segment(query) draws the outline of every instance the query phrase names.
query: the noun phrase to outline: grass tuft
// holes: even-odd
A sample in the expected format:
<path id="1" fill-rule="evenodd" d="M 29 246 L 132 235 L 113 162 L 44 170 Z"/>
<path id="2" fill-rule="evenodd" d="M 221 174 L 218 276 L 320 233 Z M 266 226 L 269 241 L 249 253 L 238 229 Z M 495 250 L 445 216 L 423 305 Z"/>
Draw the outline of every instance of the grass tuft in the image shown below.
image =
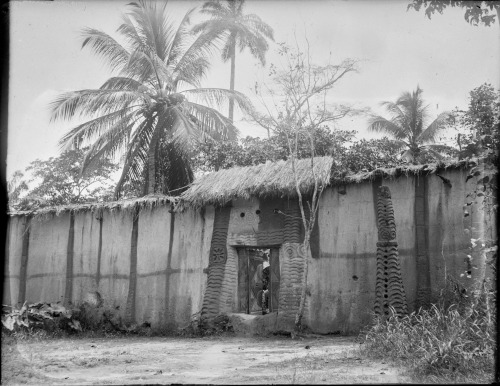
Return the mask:
<path id="1" fill-rule="evenodd" d="M 372 323 L 360 336 L 364 344 L 361 347 L 362 353 L 370 357 L 389 358 L 408 368 L 413 376 L 435 382 L 444 379 L 459 382 L 470 380 L 476 382 L 480 379 L 488 382 L 492 381 L 495 373 L 496 325 L 495 292 L 484 290 L 474 296 L 468 297 L 456 287 L 440 298 L 443 300 L 437 304 L 432 304 L 429 309 L 422 309 L 405 316 L 398 316 L 393 308 L 391 314 L 385 318 L 373 315 Z"/>

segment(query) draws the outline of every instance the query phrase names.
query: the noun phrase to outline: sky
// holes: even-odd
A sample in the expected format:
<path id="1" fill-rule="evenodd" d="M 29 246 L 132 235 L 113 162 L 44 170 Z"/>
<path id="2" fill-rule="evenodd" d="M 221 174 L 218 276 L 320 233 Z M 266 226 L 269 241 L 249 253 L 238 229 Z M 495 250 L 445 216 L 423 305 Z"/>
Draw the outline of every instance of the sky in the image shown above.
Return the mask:
<path id="1" fill-rule="evenodd" d="M 385 113 L 379 103 L 383 101 L 395 101 L 402 92 L 414 90 L 418 85 L 424 90 L 423 96 L 430 106 L 430 114 L 436 116 L 443 111 L 467 107 L 469 92 L 486 82 L 500 88 L 500 29 L 497 21 L 492 27 L 472 26 L 464 20 L 464 11 L 459 8 L 447 8 L 442 15 L 436 14 L 429 20 L 422 11 L 407 10 L 408 0 L 330 0 L 304 1 L 294 0 L 247 0 L 245 12 L 257 14 L 274 29 L 275 42 L 294 44 L 298 41 L 300 48 L 307 37 L 313 62 L 325 65 L 329 59 L 336 64 L 349 57 L 359 61 L 359 72 L 351 74 L 338 83 L 329 96 L 332 101 L 351 104 L 355 107 L 368 108 L 379 115 Z M 7 171 L 7 179 L 17 170 L 22 170 L 36 159 L 45 159 L 58 154 L 59 150 L 57 143 L 64 133 L 73 127 L 70 122 L 50 122 L 49 103 L 61 92 L 99 87 L 112 74 L 102 61 L 86 49 L 81 49 L 81 30 L 86 27 L 96 28 L 114 36 L 130 1 L 58 0 L 52 1 L 12 1 L 10 11 L 10 51 Z M 236 89 L 250 96 L 256 80 L 266 81 L 270 63 L 278 63 L 277 44 L 271 43 L 264 68 L 246 51 L 236 54 Z M 214 56 L 211 70 L 203 84 L 204 87 L 229 87 L 230 66 Z M 342 119 L 334 124 L 337 129 L 358 130 L 358 137 L 369 138 L 377 135 L 367 132 L 367 115 Z M 234 121 L 242 136 L 266 136 L 266 131 L 237 114 Z M 171 0 L 168 5 L 173 20 L 180 20 L 187 10 L 203 2 Z"/>

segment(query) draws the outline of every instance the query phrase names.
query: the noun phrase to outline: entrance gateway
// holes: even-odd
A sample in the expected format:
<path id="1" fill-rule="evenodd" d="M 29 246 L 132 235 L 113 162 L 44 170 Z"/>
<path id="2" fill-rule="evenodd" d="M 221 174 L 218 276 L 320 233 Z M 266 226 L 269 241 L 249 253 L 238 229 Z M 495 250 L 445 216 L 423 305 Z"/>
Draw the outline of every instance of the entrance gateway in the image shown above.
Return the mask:
<path id="1" fill-rule="evenodd" d="M 262 252 L 267 249 L 270 251 L 269 258 L 270 269 L 269 276 L 269 312 L 278 311 L 279 288 L 280 282 L 279 248 L 256 248 L 245 247 L 243 248 L 237 248 L 238 258 L 238 311 L 247 314 L 262 314 L 262 299 L 263 285 L 262 280 L 263 276 L 262 272 L 264 259 L 262 257 Z"/>

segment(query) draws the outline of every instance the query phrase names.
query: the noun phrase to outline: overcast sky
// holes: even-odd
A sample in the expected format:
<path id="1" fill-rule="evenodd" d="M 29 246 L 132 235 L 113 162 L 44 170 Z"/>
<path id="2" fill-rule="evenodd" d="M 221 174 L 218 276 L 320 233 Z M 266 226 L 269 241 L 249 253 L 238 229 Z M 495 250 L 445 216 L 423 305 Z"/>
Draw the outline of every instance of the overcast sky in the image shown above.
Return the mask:
<path id="1" fill-rule="evenodd" d="M 271 1 L 247 0 L 246 12 L 257 14 L 274 29 L 276 42 L 294 43 L 294 36 L 309 38 L 312 59 L 319 64 L 326 64 L 330 54 L 334 63 L 350 58 L 360 60 L 360 71 L 345 78 L 332 92 L 332 100 L 352 103 L 359 107 L 369 107 L 378 113 L 383 113 L 378 104 L 382 101 L 395 99 L 404 91 L 414 90 L 418 84 L 424 91 L 424 96 L 434 114 L 457 107 L 466 108 L 469 92 L 487 81 L 498 88 L 500 83 L 500 29 L 497 23 L 490 27 L 469 25 L 464 19 L 464 10 L 451 8 L 429 20 L 422 12 L 406 11 L 408 1 L 398 0 L 375 1 L 371 0 Z M 103 62 L 88 50 L 81 50 L 80 30 L 85 27 L 93 27 L 114 35 L 128 1 L 13 1 L 11 5 L 9 110 L 7 176 L 38 158 L 44 159 L 58 154 L 57 140 L 72 127 L 66 123 L 49 123 L 48 103 L 61 91 L 98 88 L 111 74 Z M 267 73 L 247 51 L 236 57 L 236 89 L 245 93 L 254 86 L 256 79 L 263 79 Z M 229 88 L 229 66 L 214 58 L 213 67 L 203 86 Z M 337 128 L 357 129 L 362 137 L 371 136 L 366 131 L 366 116 L 338 121 Z M 170 1 L 168 6 L 173 18 L 181 18 L 190 7 L 203 4 L 196 1 Z M 264 130 L 244 122 L 236 121 L 243 135 L 264 136 Z M 267 57 L 267 65 L 277 61 L 276 45 L 272 44 Z"/>

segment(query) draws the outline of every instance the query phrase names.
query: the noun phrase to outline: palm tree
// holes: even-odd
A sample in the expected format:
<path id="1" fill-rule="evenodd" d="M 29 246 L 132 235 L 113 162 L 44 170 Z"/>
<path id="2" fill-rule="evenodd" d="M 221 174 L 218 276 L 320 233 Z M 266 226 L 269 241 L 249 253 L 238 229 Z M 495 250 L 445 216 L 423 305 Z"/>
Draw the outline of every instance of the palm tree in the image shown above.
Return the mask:
<path id="1" fill-rule="evenodd" d="M 227 104 L 229 97 L 233 97 L 241 108 L 248 109 L 252 105 L 243 94 L 223 89 L 200 88 L 200 82 L 208 70 L 209 63 L 207 58 L 215 48 L 216 37 L 208 33 L 195 36 L 190 32 L 190 18 L 194 10 L 190 10 L 177 26 L 167 18 L 166 3 L 160 4 L 141 1 L 137 3 L 130 3 L 130 11 L 123 15 L 123 22 L 117 30 L 123 45 L 109 35 L 96 29 L 86 28 L 83 32 L 83 47 L 88 47 L 105 60 L 117 75 L 110 78 L 98 89 L 89 89 L 64 93 L 52 102 L 51 120 L 77 118 L 85 116 L 91 119 L 71 129 L 60 141 L 60 146 L 64 149 L 90 144 L 82 166 L 82 170 L 99 165 L 100 160 L 120 154 L 124 156 L 124 166 L 115 190 L 117 199 L 125 182 L 143 181 L 144 194 L 150 194 L 160 190 L 164 193 L 168 193 L 190 182 L 193 176 L 189 163 L 189 148 L 195 141 L 207 138 L 218 140 L 236 136 L 237 130 L 228 119 L 216 110 L 206 105 L 215 104 L 219 107 Z"/>
<path id="2" fill-rule="evenodd" d="M 262 21 L 259 16 L 252 14 L 244 14 L 243 11 L 245 0 L 228 0 L 224 1 L 214 0 L 203 4 L 201 12 L 210 15 L 212 19 L 197 24 L 192 31 L 196 33 L 204 31 L 216 34 L 214 36 L 224 36 L 225 43 L 222 49 L 222 61 L 227 62 L 230 58 L 231 62 L 230 85 L 230 90 L 234 92 L 235 80 L 236 47 L 238 44 L 241 53 L 248 46 L 252 55 L 260 60 L 261 64 L 265 66 L 265 55 L 269 47 L 266 38 L 274 41 L 273 30 L 270 26 Z M 230 99 L 229 106 L 229 119 L 233 122 L 234 103 L 233 99 Z"/>
<path id="3" fill-rule="evenodd" d="M 451 116 L 449 112 L 443 112 L 428 125 L 428 105 L 424 106 L 422 95 L 423 90 L 418 87 L 414 92 L 405 92 L 399 97 L 395 103 L 391 102 L 382 102 L 381 105 L 384 106 L 391 115 L 389 119 L 379 116 L 372 116 L 369 121 L 369 130 L 386 133 L 393 137 L 401 149 L 405 149 L 402 156 L 409 161 L 415 163 L 422 162 L 426 156 L 434 157 L 440 160 L 444 157 L 439 152 L 451 149 L 447 146 L 434 143 L 439 132 L 446 127 L 448 120 Z"/>

